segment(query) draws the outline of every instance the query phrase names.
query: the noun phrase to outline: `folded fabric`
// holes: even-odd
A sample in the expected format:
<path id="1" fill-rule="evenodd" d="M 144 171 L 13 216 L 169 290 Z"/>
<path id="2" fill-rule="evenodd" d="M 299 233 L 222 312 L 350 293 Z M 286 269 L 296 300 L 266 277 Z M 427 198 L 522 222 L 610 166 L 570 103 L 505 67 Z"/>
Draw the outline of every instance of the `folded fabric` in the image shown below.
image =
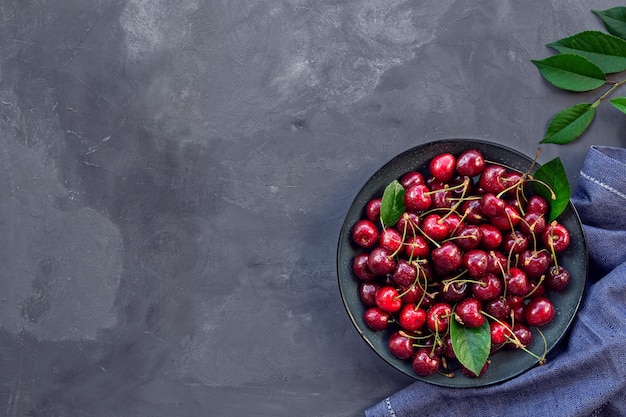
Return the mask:
<path id="1" fill-rule="evenodd" d="M 587 288 L 584 299 L 569 336 L 549 355 L 547 364 L 535 367 L 521 375 L 502 384 L 480 388 L 445 388 L 418 381 L 365 411 L 367 417 L 447 416 L 456 415 L 491 416 L 626 416 L 626 149 L 596 146 L 590 148 L 582 168 L 576 192 L 572 200 L 580 215 L 587 240 L 590 265 Z"/>

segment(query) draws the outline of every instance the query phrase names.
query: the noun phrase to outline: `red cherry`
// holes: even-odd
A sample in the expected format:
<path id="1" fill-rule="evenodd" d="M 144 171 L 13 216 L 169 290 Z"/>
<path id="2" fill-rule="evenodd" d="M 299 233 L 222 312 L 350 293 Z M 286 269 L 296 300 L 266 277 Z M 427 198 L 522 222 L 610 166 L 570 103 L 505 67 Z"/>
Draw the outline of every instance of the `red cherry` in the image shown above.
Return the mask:
<path id="1" fill-rule="evenodd" d="M 421 348 L 417 350 L 412 362 L 412 367 L 414 371 L 418 376 L 425 377 L 435 374 L 439 370 L 441 362 L 440 358 L 434 354 L 430 348 Z"/>
<path id="2" fill-rule="evenodd" d="M 380 210 L 382 202 L 382 198 L 372 198 L 367 204 L 365 210 L 366 215 L 367 219 L 377 224 L 380 219 Z"/>
<path id="3" fill-rule="evenodd" d="M 394 287 L 386 286 L 382 286 L 377 292 L 375 298 L 377 307 L 382 310 L 389 313 L 394 313 L 400 310 L 402 306 L 402 302 L 398 292 Z"/>
<path id="4" fill-rule="evenodd" d="M 422 328 L 426 321 L 426 314 L 425 310 L 421 308 L 416 306 L 416 304 L 410 303 L 404 305 L 401 310 L 399 314 L 399 323 L 401 327 L 408 331 L 416 331 Z"/>
<path id="5" fill-rule="evenodd" d="M 372 330 L 379 331 L 386 329 L 388 327 L 389 321 L 391 316 L 386 312 L 377 307 L 373 307 L 368 309 L 364 313 L 364 321 Z"/>
<path id="6" fill-rule="evenodd" d="M 430 307 L 427 312 L 426 323 L 427 327 L 432 331 L 441 334 L 445 334 L 449 326 L 449 322 L 452 311 L 451 305 L 447 303 L 437 303 Z"/>
<path id="7" fill-rule="evenodd" d="M 422 184 L 415 184 L 406 189 L 403 199 L 406 209 L 412 211 L 421 211 L 429 209 L 432 203 L 432 198 L 430 193 L 430 189 L 426 185 Z"/>
<path id="8" fill-rule="evenodd" d="M 543 326 L 551 322 L 556 315 L 556 311 L 551 301 L 545 297 L 536 297 L 531 300 L 524 309 L 524 316 L 528 324 L 536 327 Z"/>
<path id="9" fill-rule="evenodd" d="M 457 172 L 463 176 L 474 177 L 481 174 L 485 166 L 485 161 L 483 156 L 481 152 L 477 150 L 466 150 L 460 154 L 457 160 Z"/>
<path id="10" fill-rule="evenodd" d="M 352 238 L 355 243 L 360 246 L 364 248 L 369 248 L 373 246 L 377 243 L 379 236 L 379 232 L 376 225 L 370 220 L 365 219 L 361 219 L 355 223 L 352 229 Z"/>
<path id="11" fill-rule="evenodd" d="M 455 171 L 456 165 L 456 159 L 452 154 L 448 153 L 443 153 L 436 156 L 430 161 L 429 166 L 429 171 L 432 176 L 436 179 L 440 181 L 445 182 L 449 181 L 453 176 Z"/>

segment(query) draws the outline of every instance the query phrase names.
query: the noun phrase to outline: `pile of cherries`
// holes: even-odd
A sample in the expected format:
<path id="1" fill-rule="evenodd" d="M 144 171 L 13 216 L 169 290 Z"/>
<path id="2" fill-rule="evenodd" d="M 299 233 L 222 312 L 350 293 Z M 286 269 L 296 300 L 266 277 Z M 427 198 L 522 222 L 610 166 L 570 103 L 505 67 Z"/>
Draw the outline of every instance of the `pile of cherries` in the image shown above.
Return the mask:
<path id="1" fill-rule="evenodd" d="M 395 224 L 383 224 L 381 217 L 382 196 L 373 198 L 366 205 L 363 217 L 356 222 L 351 230 L 352 241 L 361 249 L 352 262 L 352 269 L 359 286 L 359 295 L 365 307 L 364 320 L 372 330 L 389 332 L 386 339 L 391 353 L 399 359 L 410 361 L 416 374 L 423 377 L 438 373 L 453 376 L 451 365 L 456 357 L 449 334 L 450 319 L 467 327 L 482 327 L 487 320 L 491 337 L 491 354 L 502 348 L 525 349 L 534 341 L 531 327 L 542 327 L 553 320 L 557 311 L 549 297 L 551 291 L 564 291 L 570 280 L 570 274 L 558 261 L 558 255 L 569 247 L 570 233 L 559 221 L 547 222 L 550 207 L 547 199 L 532 193 L 530 175 L 485 159 L 481 152 L 471 148 L 456 156 L 450 153 L 439 154 L 430 161 L 427 172 L 409 171 L 397 180 L 404 190 L 402 214 Z M 489 365 L 489 360 L 478 376 L 461 365 L 462 372 L 470 378 L 483 375 Z"/>

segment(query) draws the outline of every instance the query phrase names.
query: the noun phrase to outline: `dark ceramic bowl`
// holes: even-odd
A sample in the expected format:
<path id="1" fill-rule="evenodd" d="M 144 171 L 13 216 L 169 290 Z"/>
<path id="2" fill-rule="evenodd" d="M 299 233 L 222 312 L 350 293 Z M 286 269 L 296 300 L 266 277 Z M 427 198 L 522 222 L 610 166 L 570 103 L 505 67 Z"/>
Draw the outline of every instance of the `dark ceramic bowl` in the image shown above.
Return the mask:
<path id="1" fill-rule="evenodd" d="M 364 209 L 368 201 L 375 196 L 380 197 L 388 184 L 410 170 L 416 170 L 426 174 L 429 161 L 438 154 L 448 152 L 458 156 L 463 150 L 472 148 L 481 151 L 487 160 L 498 162 L 522 171 L 528 170 L 532 163 L 532 159 L 522 153 L 501 145 L 484 141 L 464 139 L 454 139 L 430 142 L 408 150 L 397 156 L 382 167 L 369 179 L 358 193 L 347 213 L 339 239 L 337 257 L 337 263 L 339 286 L 344 305 L 356 329 L 366 343 L 387 363 L 409 376 L 429 383 L 451 387 L 475 387 L 499 383 L 519 375 L 537 365 L 537 359 L 522 351 L 503 349 L 491 357 L 491 363 L 487 372 L 478 379 L 465 377 L 461 372 L 455 372 L 455 376 L 451 378 L 438 374 L 426 378 L 418 377 L 413 371 L 410 362 L 397 359 L 389 351 L 387 345 L 388 331 L 373 332 L 364 322 L 363 315 L 366 309 L 360 299 L 358 291 L 359 282 L 351 270 L 352 259 L 363 250 L 352 243 L 350 233 L 352 227 L 359 219 L 364 217 Z M 559 262 L 570 271 L 571 278 L 569 286 L 562 292 L 552 292 L 550 298 L 558 312 L 552 322 L 541 328 L 547 342 L 548 351 L 552 350 L 566 334 L 575 317 L 583 296 L 588 265 L 586 244 L 580 219 L 571 201 L 557 220 L 567 227 L 571 235 L 571 243 L 567 250 L 560 254 Z M 535 353 L 542 354 L 545 346 L 540 335 L 534 330 L 534 343 L 528 348 Z"/>

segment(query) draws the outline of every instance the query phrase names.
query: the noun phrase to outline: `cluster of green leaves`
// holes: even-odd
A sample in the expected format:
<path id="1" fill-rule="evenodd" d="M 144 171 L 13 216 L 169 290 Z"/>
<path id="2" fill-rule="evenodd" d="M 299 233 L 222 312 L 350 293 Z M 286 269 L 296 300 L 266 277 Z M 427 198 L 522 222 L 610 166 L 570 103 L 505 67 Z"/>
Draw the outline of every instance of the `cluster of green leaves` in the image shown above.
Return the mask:
<path id="1" fill-rule="evenodd" d="M 596 109 L 601 102 L 606 100 L 617 88 L 626 83 L 626 78 L 619 80 L 610 79 L 626 70 L 626 7 L 616 7 L 601 11 L 593 10 L 603 23 L 608 33 L 600 31 L 585 31 L 546 45 L 559 53 L 541 60 L 532 60 L 544 78 L 557 88 L 574 92 L 585 92 L 595 90 L 607 85 L 610 87 L 592 103 L 581 103 L 565 109 L 555 115 L 549 124 L 541 143 L 566 144 L 581 136 L 589 127 L 595 116 Z M 613 106 L 626 114 L 626 97 L 618 97 L 609 101 Z"/>

